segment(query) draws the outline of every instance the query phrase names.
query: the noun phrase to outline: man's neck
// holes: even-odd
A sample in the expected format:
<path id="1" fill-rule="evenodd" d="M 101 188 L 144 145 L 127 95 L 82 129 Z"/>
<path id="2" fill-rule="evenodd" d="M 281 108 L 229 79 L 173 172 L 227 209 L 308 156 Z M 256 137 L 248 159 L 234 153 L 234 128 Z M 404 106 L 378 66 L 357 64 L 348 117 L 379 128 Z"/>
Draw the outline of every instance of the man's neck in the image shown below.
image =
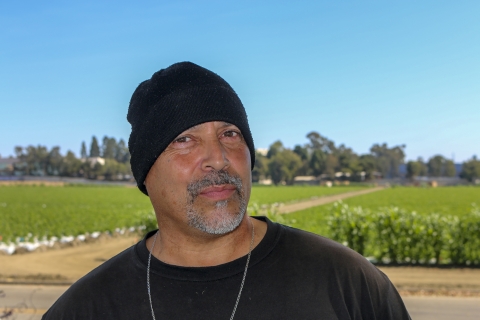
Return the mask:
<path id="1" fill-rule="evenodd" d="M 165 263 L 173 265 L 191 267 L 198 267 L 213 266 L 223 264 L 232 261 L 248 254 L 252 237 L 253 225 L 255 229 L 253 248 L 262 240 L 266 232 L 267 226 L 265 222 L 256 219 L 250 218 L 246 215 L 238 227 L 233 231 L 227 234 L 218 236 L 203 234 L 200 232 L 183 232 L 169 227 L 166 223 L 159 222 L 159 233 L 157 237 L 155 247 L 152 253 L 153 256 Z M 147 239 L 147 247 L 150 251 L 153 244 L 153 236 Z"/>

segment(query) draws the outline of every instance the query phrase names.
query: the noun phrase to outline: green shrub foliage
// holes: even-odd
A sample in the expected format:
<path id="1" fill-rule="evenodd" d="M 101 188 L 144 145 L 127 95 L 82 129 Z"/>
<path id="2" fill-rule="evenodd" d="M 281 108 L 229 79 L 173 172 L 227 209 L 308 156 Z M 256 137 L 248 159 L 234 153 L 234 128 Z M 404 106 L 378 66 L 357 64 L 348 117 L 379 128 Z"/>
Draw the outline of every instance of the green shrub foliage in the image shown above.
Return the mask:
<path id="1" fill-rule="evenodd" d="M 363 255 L 368 256 L 384 263 L 411 264 L 435 264 L 476 265 L 480 264 L 480 210 L 474 205 L 471 212 L 460 217 L 435 214 L 423 215 L 393 207 L 382 208 L 375 212 L 371 212 L 360 207 L 351 207 L 341 202 L 337 202 L 333 206 L 327 221 L 329 228 L 329 237 L 349 247 Z"/>

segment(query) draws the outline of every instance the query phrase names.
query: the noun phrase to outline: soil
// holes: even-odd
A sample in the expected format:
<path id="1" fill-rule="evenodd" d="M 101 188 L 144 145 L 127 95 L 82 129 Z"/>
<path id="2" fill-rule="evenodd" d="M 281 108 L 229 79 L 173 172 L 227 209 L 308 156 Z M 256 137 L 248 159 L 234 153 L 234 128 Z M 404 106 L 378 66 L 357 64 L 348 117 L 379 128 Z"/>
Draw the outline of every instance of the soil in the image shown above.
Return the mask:
<path id="1" fill-rule="evenodd" d="M 62 284 L 70 284 L 76 281 L 82 276 L 105 261 L 134 244 L 139 240 L 139 236 L 127 236 L 123 237 L 101 237 L 98 241 L 87 243 L 83 243 L 76 246 L 58 249 L 52 249 L 42 252 L 33 252 L 25 254 L 4 255 L 0 255 L 0 282 L 7 283 L 39 283 Z"/>

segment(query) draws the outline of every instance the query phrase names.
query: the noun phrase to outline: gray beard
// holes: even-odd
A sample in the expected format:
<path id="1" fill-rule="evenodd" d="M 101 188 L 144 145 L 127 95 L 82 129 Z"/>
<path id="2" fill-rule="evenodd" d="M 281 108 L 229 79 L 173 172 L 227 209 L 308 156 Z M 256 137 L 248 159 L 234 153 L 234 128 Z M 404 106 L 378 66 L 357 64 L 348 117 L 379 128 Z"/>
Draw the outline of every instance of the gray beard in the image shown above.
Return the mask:
<path id="1" fill-rule="evenodd" d="M 244 194 L 242 184 L 240 177 L 231 175 L 225 171 L 213 171 L 201 179 L 190 183 L 187 187 L 188 198 L 187 203 L 187 219 L 189 225 L 203 232 L 214 235 L 222 235 L 233 231 L 240 225 L 245 215 L 247 207 L 247 201 Z M 212 212 L 203 212 L 194 208 L 194 203 L 199 194 L 204 188 L 216 185 L 221 185 L 223 184 L 230 184 L 236 186 L 236 191 L 235 195 L 239 202 L 238 211 L 234 212 L 228 212 L 228 203 L 233 200 L 223 200 L 215 203 L 215 207 Z"/>

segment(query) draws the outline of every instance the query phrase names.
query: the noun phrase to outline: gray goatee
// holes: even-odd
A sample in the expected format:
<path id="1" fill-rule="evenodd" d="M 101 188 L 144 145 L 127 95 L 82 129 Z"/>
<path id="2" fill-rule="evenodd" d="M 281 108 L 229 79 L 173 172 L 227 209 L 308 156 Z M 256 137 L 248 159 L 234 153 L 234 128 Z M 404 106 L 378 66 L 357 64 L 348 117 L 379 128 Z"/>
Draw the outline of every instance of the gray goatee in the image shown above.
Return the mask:
<path id="1" fill-rule="evenodd" d="M 243 190 L 243 185 L 239 176 L 234 176 L 223 170 L 218 171 L 213 171 L 201 179 L 191 182 L 187 187 L 188 198 L 187 203 L 187 217 L 189 225 L 202 231 L 209 234 L 220 235 L 228 233 L 234 230 L 239 226 L 245 215 L 247 204 Z M 201 191 L 206 188 L 217 185 L 223 185 L 226 184 L 234 185 L 236 190 L 232 199 L 224 200 L 216 202 L 214 207 L 211 212 L 207 212 L 194 208 L 194 203 Z M 232 201 L 238 201 L 238 208 L 236 212 L 228 212 L 228 204 Z"/>

